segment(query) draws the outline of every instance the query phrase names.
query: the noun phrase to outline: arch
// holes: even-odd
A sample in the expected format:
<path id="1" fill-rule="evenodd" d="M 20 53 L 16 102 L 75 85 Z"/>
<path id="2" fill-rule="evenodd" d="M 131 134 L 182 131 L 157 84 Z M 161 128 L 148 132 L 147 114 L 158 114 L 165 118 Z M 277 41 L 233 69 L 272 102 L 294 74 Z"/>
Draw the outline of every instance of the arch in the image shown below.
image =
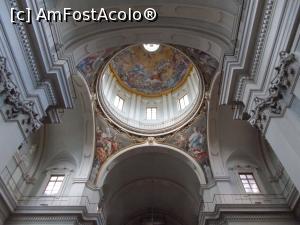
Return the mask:
<path id="1" fill-rule="evenodd" d="M 48 170 L 54 168 L 62 168 L 75 169 L 78 165 L 78 161 L 72 154 L 67 151 L 64 151 L 60 152 L 53 157 L 48 160 L 44 166 L 44 169 Z"/>
<path id="2" fill-rule="evenodd" d="M 178 159 L 182 160 L 191 168 L 198 179 L 199 183 L 204 185 L 205 183 L 206 185 L 206 180 L 203 169 L 201 167 L 191 156 L 179 149 L 172 146 L 155 143 L 151 144 L 151 145 L 147 143 L 145 144 L 138 145 L 132 146 L 130 147 L 120 151 L 114 155 L 109 158 L 102 166 L 99 173 L 99 178 L 97 181 L 97 187 L 102 187 L 105 182 L 106 178 L 109 173 L 109 171 L 113 169 L 117 164 L 117 163 L 130 157 L 130 156 L 148 151 L 149 153 L 149 147 L 157 147 L 160 149 L 154 149 L 151 151 L 161 151 L 161 153 L 169 154 L 167 153 L 169 153 L 174 155 L 178 157 Z"/>
<path id="3" fill-rule="evenodd" d="M 115 154 L 106 161 L 102 166 L 100 170 L 100 175 L 97 182 L 97 186 L 101 188 L 101 206 L 107 223 L 114 225 L 125 223 L 135 218 L 140 218 L 151 209 L 155 211 L 162 211 L 164 215 L 168 215 L 177 221 L 183 221 L 178 224 L 195 224 L 202 204 L 202 185 L 206 184 L 204 172 L 198 163 L 188 154 L 176 148 L 154 142 L 132 146 Z M 174 204 L 173 199 L 177 199 L 178 204 Z"/>
<path id="4" fill-rule="evenodd" d="M 143 29 L 133 28 L 126 30 L 126 36 L 121 30 L 114 31 L 110 31 L 100 32 L 92 35 L 88 35 L 85 37 L 81 37 L 81 39 L 74 40 L 66 46 L 69 51 L 73 51 L 77 53 L 81 53 L 80 56 L 75 63 L 78 63 L 79 59 L 84 58 L 84 51 L 86 55 L 86 47 L 90 45 L 88 54 L 92 54 L 96 49 L 97 51 L 109 48 L 119 47 L 129 45 L 146 42 L 170 43 L 180 45 L 197 49 L 201 50 L 209 54 L 215 58 L 219 60 L 222 56 L 224 52 L 228 52 L 229 47 L 223 45 L 214 40 L 214 38 L 208 37 L 205 35 L 201 35 L 197 32 L 184 29 L 173 28 L 173 29 L 164 27 L 162 28 L 154 28 L 150 30 L 156 35 L 151 35 L 147 37 L 146 35 L 142 35 L 143 32 L 147 33 L 143 27 Z M 74 36 L 78 38 L 80 37 Z M 164 34 L 166 35 L 159 35 Z"/>
<path id="5" fill-rule="evenodd" d="M 246 152 L 242 152 L 237 149 L 230 154 L 226 161 L 226 164 L 227 168 L 234 168 L 240 166 L 246 166 L 256 168 L 258 167 L 258 165 L 256 161 L 258 159 L 253 158 L 250 154 Z"/>
<path id="6" fill-rule="evenodd" d="M 222 158 L 221 153 L 221 148 L 220 143 L 218 137 L 219 136 L 217 123 L 218 111 L 219 104 L 218 103 L 219 96 L 218 92 L 219 88 L 218 88 L 220 84 L 221 74 L 220 72 L 217 72 L 211 84 L 211 86 L 209 92 L 208 110 L 207 117 L 207 136 L 208 144 L 209 158 L 214 176 L 216 178 L 219 176 L 223 177 L 228 175 L 225 169 Z"/>
<path id="7" fill-rule="evenodd" d="M 92 163 L 94 155 L 95 143 L 95 123 L 94 106 L 92 102 L 92 97 L 86 79 L 79 73 L 75 76 L 73 76 L 74 86 L 75 90 L 79 96 L 77 96 L 80 100 L 82 113 L 84 116 L 84 127 L 83 125 L 84 133 L 83 131 L 84 137 L 84 145 L 83 149 L 80 163 L 78 166 L 79 168 L 77 172 L 76 178 L 88 178 L 89 172 L 92 168 Z"/>

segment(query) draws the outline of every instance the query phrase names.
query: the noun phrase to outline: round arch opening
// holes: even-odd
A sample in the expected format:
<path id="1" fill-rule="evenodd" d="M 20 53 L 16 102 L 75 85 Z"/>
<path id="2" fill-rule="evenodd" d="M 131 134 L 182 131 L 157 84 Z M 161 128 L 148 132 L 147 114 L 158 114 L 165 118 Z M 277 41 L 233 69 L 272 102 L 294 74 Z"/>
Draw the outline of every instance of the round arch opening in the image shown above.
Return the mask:
<path id="1" fill-rule="evenodd" d="M 198 163 L 192 157 L 178 149 L 168 146 L 155 143 L 151 144 L 147 143 L 142 145 L 131 147 L 118 153 L 105 162 L 101 170 L 97 185 L 103 191 L 103 201 L 101 206 L 109 224 L 115 225 L 124 224 L 136 224 L 138 220 L 146 222 L 149 216 L 154 216 L 156 219 L 164 224 L 196 224 L 198 212 L 201 205 L 201 186 L 206 184 L 204 173 Z"/>

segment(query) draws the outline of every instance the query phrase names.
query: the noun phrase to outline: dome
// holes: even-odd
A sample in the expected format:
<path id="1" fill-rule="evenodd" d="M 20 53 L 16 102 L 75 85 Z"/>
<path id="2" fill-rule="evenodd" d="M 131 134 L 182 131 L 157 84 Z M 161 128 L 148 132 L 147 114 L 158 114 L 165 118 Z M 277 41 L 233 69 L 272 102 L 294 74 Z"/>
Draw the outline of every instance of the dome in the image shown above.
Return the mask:
<path id="1" fill-rule="evenodd" d="M 159 45 L 158 49 L 154 51 L 142 45 L 136 45 L 125 49 L 115 56 L 108 65 L 120 84 L 129 91 L 137 94 L 149 97 L 154 97 L 169 93 L 182 85 L 192 68 L 192 63 L 186 56 L 177 49 L 167 45 Z"/>
<path id="2" fill-rule="evenodd" d="M 164 44 L 137 44 L 126 48 L 115 54 L 100 73 L 97 81 L 99 104 L 103 112 L 113 123 L 121 128 L 132 133 L 147 136 L 155 136 L 168 133 L 180 128 L 193 118 L 193 116 L 200 107 L 203 96 L 203 83 L 202 78 L 197 69 L 189 57 L 176 47 Z"/>

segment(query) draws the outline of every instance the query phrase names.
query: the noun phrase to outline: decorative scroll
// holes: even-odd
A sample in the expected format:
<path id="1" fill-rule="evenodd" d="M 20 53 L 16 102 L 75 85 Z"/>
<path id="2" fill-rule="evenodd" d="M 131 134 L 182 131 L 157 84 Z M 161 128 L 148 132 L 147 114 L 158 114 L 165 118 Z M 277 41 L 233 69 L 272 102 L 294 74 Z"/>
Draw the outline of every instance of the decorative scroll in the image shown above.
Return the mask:
<path id="1" fill-rule="evenodd" d="M 278 116 L 282 114 L 286 104 L 284 100 L 284 96 L 286 95 L 292 84 L 295 79 L 296 72 L 294 68 L 289 66 L 295 62 L 295 58 L 294 54 L 288 53 L 283 50 L 280 54 L 280 65 L 275 68 L 276 72 L 277 72 L 274 78 L 271 82 L 268 91 L 268 96 L 264 98 L 256 97 L 254 100 L 255 107 L 251 112 L 249 121 L 251 125 L 256 127 L 263 132 L 270 117 L 271 116 Z"/>
<path id="2" fill-rule="evenodd" d="M 3 97 L 3 104 L 1 108 L 7 120 L 12 120 L 19 121 L 23 130 L 26 135 L 35 131 L 41 126 L 41 122 L 38 118 L 38 114 L 34 110 L 34 102 L 32 101 L 23 100 L 16 84 L 12 81 L 11 77 L 11 73 L 7 71 L 6 64 L 6 60 L 4 57 L 0 57 L 0 96 Z"/>

